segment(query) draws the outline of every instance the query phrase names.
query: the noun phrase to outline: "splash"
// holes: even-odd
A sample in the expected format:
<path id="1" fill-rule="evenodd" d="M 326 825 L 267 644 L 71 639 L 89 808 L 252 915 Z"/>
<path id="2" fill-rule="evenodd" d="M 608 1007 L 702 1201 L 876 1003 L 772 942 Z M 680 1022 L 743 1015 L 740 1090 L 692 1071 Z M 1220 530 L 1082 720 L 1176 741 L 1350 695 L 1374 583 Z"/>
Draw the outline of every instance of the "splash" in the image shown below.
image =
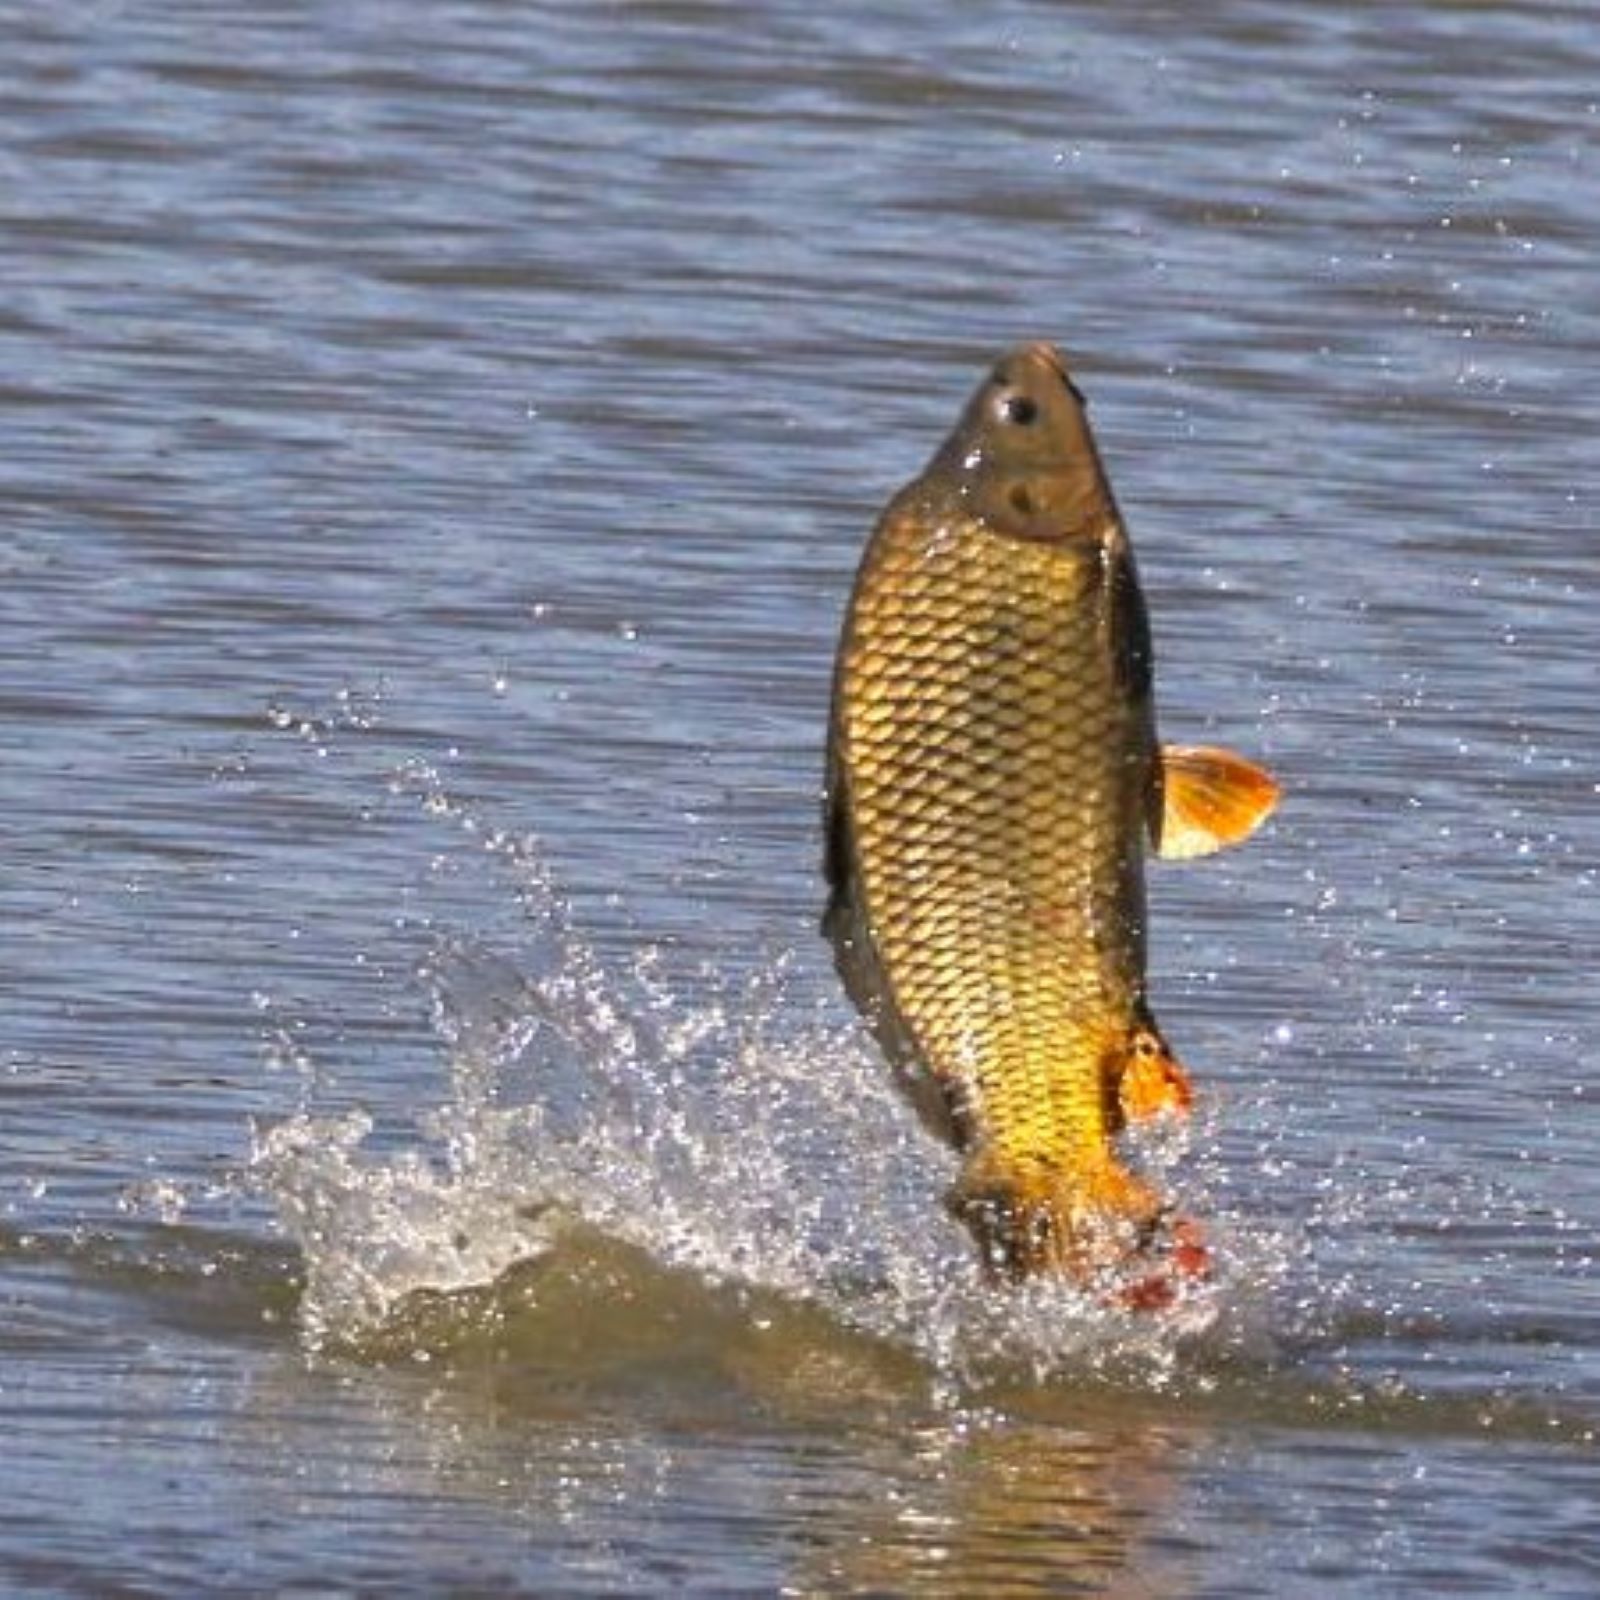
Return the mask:
<path id="1" fill-rule="evenodd" d="M 534 841 L 495 834 L 419 769 L 402 777 L 428 811 L 473 833 L 511 878 L 528 933 L 513 960 L 473 938 L 441 938 L 422 973 L 448 1079 L 442 1100 L 419 1118 L 412 1148 L 379 1146 L 368 1115 L 297 1115 L 257 1136 L 253 1167 L 305 1259 L 304 1335 L 314 1350 L 359 1339 L 389 1323 L 419 1296 L 466 1294 L 557 1251 L 576 1230 L 597 1231 L 717 1290 L 733 1286 L 821 1310 L 845 1329 L 905 1347 L 957 1382 L 1020 1367 L 1039 1376 L 1070 1369 L 1170 1385 L 1194 1342 L 1260 1339 L 1264 1297 L 1288 1260 L 1280 1241 L 1226 1220 L 1214 1233 L 1219 1270 L 1160 1318 L 1115 1311 L 1065 1285 L 1044 1283 L 999 1293 L 982 1279 L 966 1238 L 941 1207 L 955 1161 L 922 1134 L 863 1035 L 821 1002 L 808 1009 L 791 961 L 779 960 L 736 984 L 707 971 L 671 984 L 648 950 L 624 973 L 609 972 L 574 929 Z M 1170 1134 L 1145 1151 L 1146 1164 L 1175 1168 L 1184 1158 L 1183 1140 Z M 1193 1196 L 1194 1209 L 1215 1218 L 1215 1196 Z"/>

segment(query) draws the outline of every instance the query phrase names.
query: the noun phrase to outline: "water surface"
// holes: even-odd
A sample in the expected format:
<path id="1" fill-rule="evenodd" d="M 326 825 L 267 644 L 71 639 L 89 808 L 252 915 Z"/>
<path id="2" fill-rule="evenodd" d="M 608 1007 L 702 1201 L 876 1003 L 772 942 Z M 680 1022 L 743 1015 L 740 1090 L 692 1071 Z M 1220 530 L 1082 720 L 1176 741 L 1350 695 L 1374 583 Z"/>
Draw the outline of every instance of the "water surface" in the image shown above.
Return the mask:
<path id="1" fill-rule="evenodd" d="M 989 7 L 630 4 L 511 7 L 460 5 L 4 8 L 0 295 L 0 799 L 6 1026 L 0 1037 L 0 1583 L 17 1593 L 979 1592 L 1592 1594 L 1600 1580 L 1600 1301 L 1592 952 L 1600 946 L 1592 551 L 1600 307 L 1590 250 L 1600 58 L 1586 8 L 1530 5 Z M 998 348 L 1026 336 L 1060 340 L 1087 388 L 1154 611 L 1165 727 L 1264 756 L 1288 788 L 1281 817 L 1244 852 L 1153 874 L 1155 1001 L 1205 1097 L 1196 1127 L 1150 1152 L 1218 1239 L 1219 1279 L 1165 1324 L 1129 1322 L 1046 1288 L 997 1304 L 937 1204 L 950 1169 L 894 1101 L 816 939 L 819 756 L 835 630 L 862 541 L 887 496 L 919 467 Z"/>

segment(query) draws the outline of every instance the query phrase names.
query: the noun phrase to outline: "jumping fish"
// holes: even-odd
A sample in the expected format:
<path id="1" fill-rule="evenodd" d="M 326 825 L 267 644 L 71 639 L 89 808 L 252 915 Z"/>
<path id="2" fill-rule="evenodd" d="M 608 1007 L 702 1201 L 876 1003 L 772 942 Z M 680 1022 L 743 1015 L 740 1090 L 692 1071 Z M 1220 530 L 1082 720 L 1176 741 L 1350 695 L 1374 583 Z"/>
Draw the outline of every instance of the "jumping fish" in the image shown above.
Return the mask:
<path id="1" fill-rule="evenodd" d="M 1206 1258 L 1193 1225 L 1172 1220 L 1159 1194 L 1120 1157 L 1114 1141 L 1129 1120 L 1190 1107 L 1191 1086 L 1146 1003 L 1145 848 L 1169 859 L 1198 856 L 1246 838 L 1274 808 L 1279 790 L 1269 774 L 1228 750 L 1157 744 L 1150 630 L 1131 547 L 1089 428 L 1084 399 L 1055 348 L 1037 342 L 1014 349 L 996 365 L 924 472 L 892 498 L 865 551 L 844 622 L 836 666 L 825 794 L 825 868 L 831 891 L 824 922 L 842 979 L 926 1122 L 966 1157 L 948 1207 L 970 1229 L 991 1272 L 1010 1279 L 1054 1272 L 1084 1284 L 1165 1252 L 1178 1271 L 1203 1272 Z"/>

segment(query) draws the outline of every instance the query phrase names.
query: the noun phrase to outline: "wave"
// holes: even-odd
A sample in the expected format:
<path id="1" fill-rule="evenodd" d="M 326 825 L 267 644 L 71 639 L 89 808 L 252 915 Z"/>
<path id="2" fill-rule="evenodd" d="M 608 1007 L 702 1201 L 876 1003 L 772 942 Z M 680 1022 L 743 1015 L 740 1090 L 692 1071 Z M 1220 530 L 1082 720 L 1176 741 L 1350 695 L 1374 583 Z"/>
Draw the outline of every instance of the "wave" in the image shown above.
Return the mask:
<path id="1" fill-rule="evenodd" d="M 512 960 L 475 939 L 443 939 L 423 972 L 446 1070 L 444 1095 L 421 1116 L 411 1148 L 378 1145 L 368 1114 L 297 1115 L 257 1135 L 252 1169 L 305 1258 L 301 1329 L 313 1351 L 372 1339 L 420 1298 L 470 1294 L 558 1253 L 575 1238 L 602 1239 L 713 1288 L 734 1287 L 823 1312 L 842 1329 L 912 1351 L 939 1379 L 968 1384 L 998 1370 L 1112 1375 L 1161 1388 L 1180 1382 L 1194 1348 L 1266 1356 L 1274 1340 L 1271 1302 L 1298 1254 L 1286 1235 L 1227 1209 L 1177 1131 L 1149 1142 L 1142 1155 L 1207 1223 L 1217 1269 L 1160 1316 L 1118 1310 L 1066 1284 L 1037 1283 L 997 1293 L 940 1203 L 956 1162 L 922 1134 L 863 1035 L 794 998 L 790 963 L 780 959 L 736 984 L 705 971 L 674 988 L 650 951 L 619 976 L 577 934 L 530 845 L 514 852 L 530 937 Z"/>

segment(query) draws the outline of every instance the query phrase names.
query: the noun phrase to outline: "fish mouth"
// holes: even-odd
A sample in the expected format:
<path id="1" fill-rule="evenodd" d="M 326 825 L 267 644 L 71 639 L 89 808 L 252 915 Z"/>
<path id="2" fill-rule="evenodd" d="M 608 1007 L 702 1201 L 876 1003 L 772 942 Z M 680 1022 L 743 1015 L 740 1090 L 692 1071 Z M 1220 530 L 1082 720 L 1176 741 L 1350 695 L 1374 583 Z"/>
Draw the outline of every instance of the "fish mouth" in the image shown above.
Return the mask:
<path id="1" fill-rule="evenodd" d="M 1058 348 L 1051 342 L 1044 340 L 1034 340 L 1018 346 L 1010 359 L 1043 365 L 1063 380 L 1067 380 L 1068 374 L 1065 362 Z"/>
<path id="2" fill-rule="evenodd" d="M 996 375 L 1022 367 L 1042 368 L 1045 374 L 1062 385 L 1080 405 L 1086 405 L 1084 397 L 1074 381 L 1068 364 L 1059 347 L 1048 340 L 1034 340 L 1018 345 L 1000 360 L 996 369 Z"/>

